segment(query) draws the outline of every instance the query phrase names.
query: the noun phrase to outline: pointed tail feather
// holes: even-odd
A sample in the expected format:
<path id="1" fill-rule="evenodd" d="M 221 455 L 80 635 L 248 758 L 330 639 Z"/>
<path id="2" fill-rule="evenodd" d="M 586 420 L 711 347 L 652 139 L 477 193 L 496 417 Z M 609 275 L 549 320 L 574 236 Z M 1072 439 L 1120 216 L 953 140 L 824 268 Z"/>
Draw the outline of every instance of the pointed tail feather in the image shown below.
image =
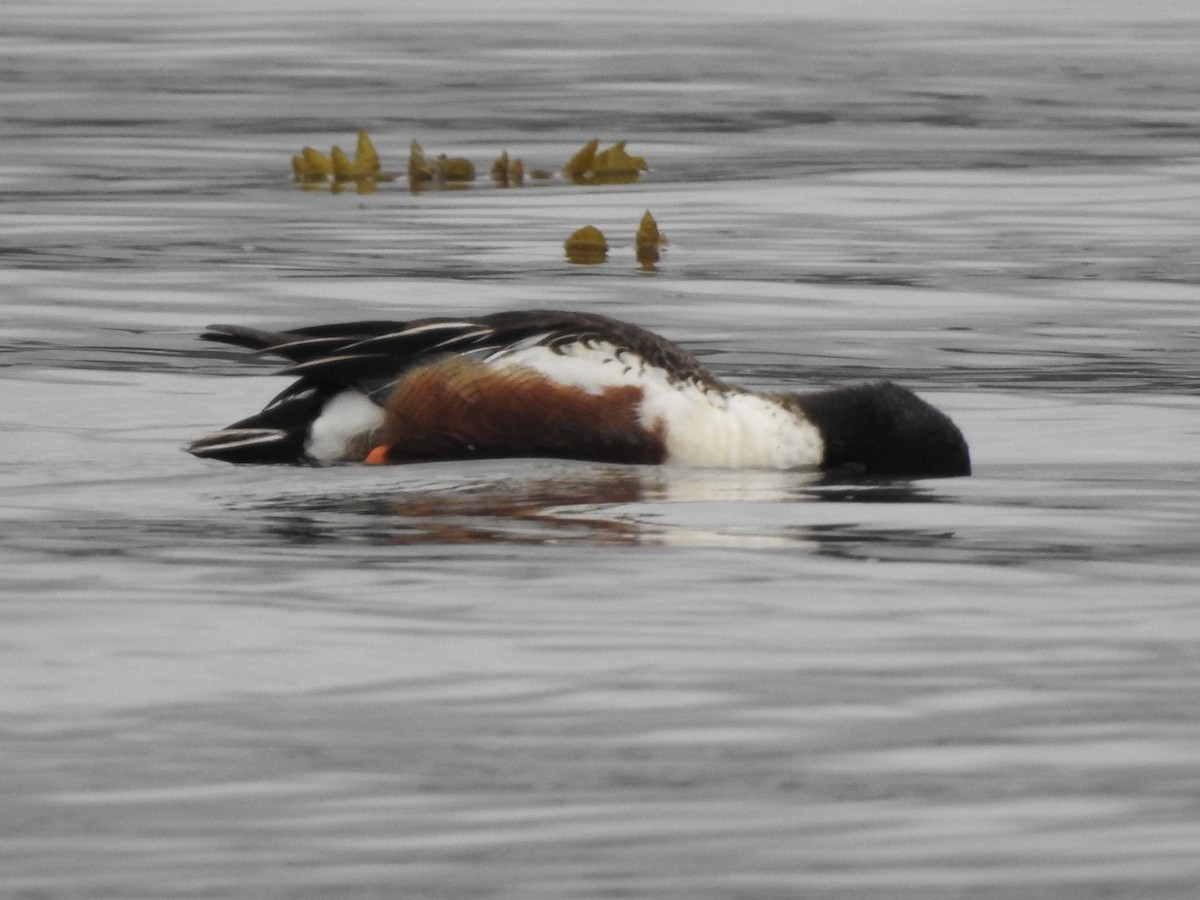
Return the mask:
<path id="1" fill-rule="evenodd" d="M 228 428 L 202 437 L 187 446 L 187 451 L 200 458 L 211 458 L 233 463 L 267 463 L 296 464 L 305 462 L 303 435 L 293 431 L 271 428 Z"/>

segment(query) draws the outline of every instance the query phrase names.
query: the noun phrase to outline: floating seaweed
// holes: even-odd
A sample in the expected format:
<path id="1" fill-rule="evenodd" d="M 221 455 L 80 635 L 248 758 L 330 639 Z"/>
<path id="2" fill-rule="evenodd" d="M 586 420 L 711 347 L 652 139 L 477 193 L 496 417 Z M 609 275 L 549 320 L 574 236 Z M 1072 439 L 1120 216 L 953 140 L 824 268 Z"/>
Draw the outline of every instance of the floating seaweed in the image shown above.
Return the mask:
<path id="1" fill-rule="evenodd" d="M 380 160 L 365 129 L 357 133 L 355 156 L 351 160 L 339 146 L 333 146 L 328 157 L 311 147 L 304 147 L 300 154 L 293 156 L 291 160 L 294 180 L 306 187 L 324 186 L 328 184 L 332 190 L 338 191 L 344 189 L 346 183 L 353 182 L 360 193 L 370 193 L 378 182 L 389 181 L 395 177 L 391 174 L 381 171 Z"/>
<path id="2" fill-rule="evenodd" d="M 353 182 L 360 193 L 371 192 L 378 183 L 394 180 L 394 174 L 382 172 L 379 157 L 366 131 L 359 130 L 353 159 L 335 144 L 328 155 L 307 146 L 291 159 L 294 180 L 306 188 L 326 188 L 339 192 Z M 573 183 L 594 185 L 634 182 L 648 169 L 645 158 L 628 153 L 625 140 L 601 150 L 597 138 L 582 146 L 561 169 L 562 176 Z M 413 192 L 429 188 L 461 188 L 475 180 L 475 165 L 464 157 L 428 156 L 414 139 L 411 143 L 406 176 Z M 524 185 L 526 178 L 540 182 L 554 178 L 554 173 L 543 168 L 526 169 L 520 159 L 510 159 L 507 151 L 502 151 L 492 164 L 490 172 L 493 183 L 511 187 Z"/>
<path id="3" fill-rule="evenodd" d="M 422 182 L 433 180 L 435 172 L 435 163 L 425 155 L 417 140 L 412 140 L 410 146 L 410 152 L 407 165 L 407 174 L 410 187 L 414 187 Z"/>
<path id="4" fill-rule="evenodd" d="M 444 153 L 433 159 L 426 155 L 417 141 L 413 140 L 410 146 L 410 153 L 408 163 L 408 177 L 410 189 L 416 191 L 431 187 L 461 187 L 474 180 L 475 176 L 474 164 L 463 158 L 447 157 Z"/>
<path id="5" fill-rule="evenodd" d="M 597 153 L 593 161 L 593 178 L 599 182 L 610 182 L 626 180 L 636 180 L 648 167 L 646 161 L 643 157 L 631 155 L 625 151 L 626 141 L 619 141 L 607 149 Z"/>
<path id="6" fill-rule="evenodd" d="M 291 160 L 294 181 L 308 183 L 326 181 L 333 173 L 332 162 L 328 157 L 311 147 L 305 146 L 299 154 L 293 156 Z"/>
<path id="7" fill-rule="evenodd" d="M 508 182 L 508 172 L 510 163 L 507 151 L 505 149 L 496 159 L 493 163 L 491 169 L 491 176 L 493 181 L 502 186 L 506 186 Z"/>
<path id="8" fill-rule="evenodd" d="M 510 159 L 507 151 L 503 151 L 492 164 L 491 173 L 492 180 L 499 186 L 506 187 L 518 187 L 524 183 L 524 167 L 520 159 Z"/>
<path id="9" fill-rule="evenodd" d="M 561 171 L 566 178 L 575 181 L 580 181 L 586 178 L 591 171 L 599 143 L 599 139 L 592 139 L 573 155 L 563 167 Z"/>
<path id="10" fill-rule="evenodd" d="M 592 139 L 573 155 L 561 170 L 564 177 L 576 184 L 601 184 L 630 183 L 639 179 L 642 171 L 649 169 L 644 157 L 630 155 L 625 149 L 627 141 L 620 141 L 603 150 L 599 150 L 599 139 Z"/>
<path id="11" fill-rule="evenodd" d="M 666 236 L 661 233 L 651 212 L 647 210 L 642 217 L 635 238 L 635 252 L 638 262 L 644 269 L 653 270 L 660 259 L 661 255 L 659 248 L 669 243 Z"/>
<path id="12" fill-rule="evenodd" d="M 355 158 L 355 164 L 366 169 L 368 173 L 377 176 L 382 175 L 380 160 L 367 132 L 360 129 L 357 134 Z"/>
<path id="13" fill-rule="evenodd" d="M 588 225 L 575 231 L 564 242 L 564 250 L 569 262 L 585 265 L 593 265 L 603 262 L 607 256 L 608 244 L 603 234 L 596 226 Z"/>

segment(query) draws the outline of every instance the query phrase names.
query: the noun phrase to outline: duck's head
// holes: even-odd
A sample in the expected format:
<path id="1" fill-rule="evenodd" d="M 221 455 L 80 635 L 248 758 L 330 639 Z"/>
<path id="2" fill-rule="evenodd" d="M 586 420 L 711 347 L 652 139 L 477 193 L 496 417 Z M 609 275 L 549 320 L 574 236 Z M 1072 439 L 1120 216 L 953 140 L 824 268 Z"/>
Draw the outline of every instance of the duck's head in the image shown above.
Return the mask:
<path id="1" fill-rule="evenodd" d="M 969 448 L 960 430 L 950 418 L 908 390 L 890 382 L 882 381 L 859 384 L 812 393 L 791 395 L 789 405 L 801 412 L 821 431 L 825 446 L 822 468 L 847 470 L 868 475 L 900 477 L 944 477 L 969 475 L 971 471 Z"/>

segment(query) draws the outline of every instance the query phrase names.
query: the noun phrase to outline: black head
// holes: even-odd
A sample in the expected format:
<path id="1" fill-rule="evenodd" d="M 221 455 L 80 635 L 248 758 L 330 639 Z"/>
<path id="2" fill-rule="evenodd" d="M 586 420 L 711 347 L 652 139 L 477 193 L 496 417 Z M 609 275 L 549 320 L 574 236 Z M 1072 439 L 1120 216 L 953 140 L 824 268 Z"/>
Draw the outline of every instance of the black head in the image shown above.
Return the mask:
<path id="1" fill-rule="evenodd" d="M 912 477 L 937 477 L 970 475 L 971 467 L 968 446 L 960 430 L 947 416 L 904 388 L 889 382 L 873 382 L 793 397 L 793 403 L 821 431 L 825 445 L 822 469 L 844 468 L 870 475 Z"/>

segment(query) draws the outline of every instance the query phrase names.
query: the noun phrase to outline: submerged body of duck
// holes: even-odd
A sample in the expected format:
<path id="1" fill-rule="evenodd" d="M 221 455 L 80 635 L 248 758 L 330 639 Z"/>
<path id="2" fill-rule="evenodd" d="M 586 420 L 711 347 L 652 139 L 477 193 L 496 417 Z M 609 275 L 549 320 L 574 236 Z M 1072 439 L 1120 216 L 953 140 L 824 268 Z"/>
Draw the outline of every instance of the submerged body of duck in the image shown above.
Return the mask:
<path id="1" fill-rule="evenodd" d="M 296 381 L 258 413 L 196 441 L 187 448 L 194 455 L 240 463 L 400 462 L 501 457 L 556 457 L 624 463 L 736 467 L 846 469 L 870 475 L 915 477 L 969 475 L 969 449 L 960 431 L 948 417 L 906 389 L 884 380 L 806 393 L 759 393 L 726 384 L 675 344 L 636 326 L 598 315 L 549 311 L 521 311 L 466 318 L 430 318 L 408 322 L 368 321 L 272 331 L 216 325 L 203 337 L 287 359 Z"/>

